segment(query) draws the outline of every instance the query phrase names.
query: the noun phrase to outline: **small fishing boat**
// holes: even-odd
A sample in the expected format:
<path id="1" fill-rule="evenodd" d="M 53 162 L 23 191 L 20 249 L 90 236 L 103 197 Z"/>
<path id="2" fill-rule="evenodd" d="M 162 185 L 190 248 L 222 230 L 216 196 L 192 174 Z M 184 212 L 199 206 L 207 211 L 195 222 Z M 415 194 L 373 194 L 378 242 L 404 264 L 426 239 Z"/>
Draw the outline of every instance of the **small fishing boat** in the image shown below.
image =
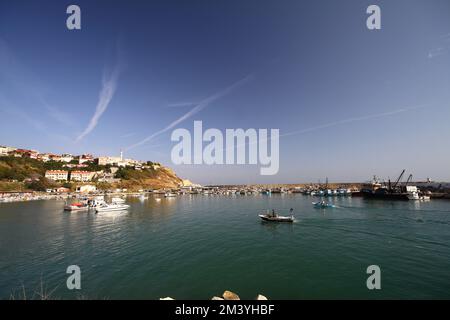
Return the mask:
<path id="1" fill-rule="evenodd" d="M 64 206 L 64 210 L 67 211 L 87 211 L 89 207 L 88 206 L 87 204 L 81 203 L 74 203 L 70 204 L 67 204 Z"/>
<path id="2" fill-rule="evenodd" d="M 275 212 L 273 209 L 272 213 L 270 213 L 268 211 L 264 214 L 260 214 L 259 216 L 263 221 L 274 222 L 290 222 L 290 223 L 294 222 L 293 210 L 291 207 L 290 211 L 291 215 L 289 216 L 281 216 L 276 213 Z"/>
<path id="3" fill-rule="evenodd" d="M 313 206 L 317 208 L 334 208 L 335 206 L 335 205 L 322 201 L 320 202 L 312 202 Z"/>

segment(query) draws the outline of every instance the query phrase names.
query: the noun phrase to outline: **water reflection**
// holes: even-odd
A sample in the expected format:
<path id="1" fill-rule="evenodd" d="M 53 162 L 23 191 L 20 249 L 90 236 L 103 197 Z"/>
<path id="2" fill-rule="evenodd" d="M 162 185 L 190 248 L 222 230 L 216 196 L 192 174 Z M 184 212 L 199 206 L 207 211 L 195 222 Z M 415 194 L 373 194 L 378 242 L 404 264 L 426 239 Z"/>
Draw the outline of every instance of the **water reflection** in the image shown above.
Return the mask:
<path id="1" fill-rule="evenodd" d="M 180 206 L 179 197 L 169 198 L 160 197 L 159 195 L 151 195 L 144 199 L 139 197 L 133 197 L 127 198 L 127 203 L 131 205 L 129 211 L 138 216 L 146 217 L 155 218 L 159 220 L 168 218 L 174 214 Z M 186 205 L 184 202 L 181 206 Z"/>
<path id="2" fill-rule="evenodd" d="M 295 219 L 294 223 L 271 222 L 265 221 L 260 221 L 261 229 L 267 231 L 273 235 L 275 235 L 288 232 L 292 233 L 294 229 L 294 225 L 300 223 L 296 220 Z"/>
<path id="3" fill-rule="evenodd" d="M 298 298 L 297 292 L 314 292 L 322 284 L 325 291 L 329 284 L 320 282 L 323 274 L 325 279 L 332 267 L 336 276 L 346 284 L 328 294 L 321 292 L 314 296 L 335 298 L 347 294 L 360 298 L 372 298 L 360 293 L 360 281 L 358 273 L 347 272 L 354 269 L 364 270 L 369 252 L 371 260 L 380 261 L 397 283 L 409 283 L 409 287 L 393 286 L 380 294 L 382 298 L 448 297 L 449 285 L 444 280 L 450 267 L 450 248 L 447 241 L 450 222 L 450 205 L 449 201 L 410 202 L 368 201 L 358 198 L 337 198 L 333 200 L 340 208 L 320 210 L 312 207 L 313 197 L 298 195 L 213 196 L 185 195 L 171 198 L 155 195 L 141 201 L 136 197 L 126 199 L 130 207 L 127 211 L 107 212 L 63 212 L 63 202 L 49 201 L 9 204 L 0 204 L 0 275 L 0 298 L 8 298 L 10 291 L 23 281 L 26 287 L 31 287 L 41 274 L 51 288 L 66 281 L 65 267 L 75 263 L 81 266 L 89 280 L 85 282 L 83 293 L 91 297 L 124 298 L 156 298 L 168 294 L 175 297 L 204 298 L 215 281 L 221 281 L 222 288 L 236 288 L 243 293 L 247 287 L 252 295 L 256 288 L 274 298 Z M 273 208 L 283 216 L 293 207 L 295 223 L 274 223 L 261 221 L 257 214 Z M 70 294 L 63 285 L 56 295 L 63 298 Z M 282 270 L 277 274 L 267 275 L 267 270 Z M 313 282 L 310 274 L 316 275 Z"/>
<path id="4" fill-rule="evenodd" d="M 104 211 L 96 213 L 95 216 L 96 221 L 108 220 L 113 222 L 114 223 L 128 216 L 129 212 L 128 210 L 121 210 L 119 211 Z"/>

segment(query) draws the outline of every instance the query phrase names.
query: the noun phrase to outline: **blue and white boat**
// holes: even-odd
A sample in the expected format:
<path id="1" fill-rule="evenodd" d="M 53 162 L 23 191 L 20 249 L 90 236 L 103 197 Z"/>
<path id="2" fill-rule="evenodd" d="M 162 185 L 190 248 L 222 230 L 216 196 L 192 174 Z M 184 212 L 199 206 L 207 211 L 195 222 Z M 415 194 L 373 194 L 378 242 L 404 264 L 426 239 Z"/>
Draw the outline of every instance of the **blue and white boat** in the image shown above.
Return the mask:
<path id="1" fill-rule="evenodd" d="M 333 208 L 336 206 L 334 205 L 329 203 L 323 202 L 325 201 L 322 201 L 318 202 L 312 202 L 313 206 L 316 208 Z"/>

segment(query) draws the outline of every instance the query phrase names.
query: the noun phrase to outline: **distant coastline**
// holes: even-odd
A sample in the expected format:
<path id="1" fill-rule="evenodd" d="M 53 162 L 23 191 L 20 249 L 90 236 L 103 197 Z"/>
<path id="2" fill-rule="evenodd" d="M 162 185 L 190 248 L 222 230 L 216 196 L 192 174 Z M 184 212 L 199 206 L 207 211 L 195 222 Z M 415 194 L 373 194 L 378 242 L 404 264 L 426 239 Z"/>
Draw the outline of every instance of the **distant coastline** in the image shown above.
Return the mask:
<path id="1" fill-rule="evenodd" d="M 180 179 L 173 170 L 157 162 L 136 160 L 124 158 L 122 151 L 119 156 L 94 156 L 90 154 L 73 155 L 69 154 L 42 153 L 36 150 L 18 148 L 14 147 L 0 146 L 0 192 L 20 192 L 56 190 L 60 192 L 73 192 L 86 185 L 91 185 L 100 190 L 137 190 L 153 188 L 173 188 L 185 185 L 190 185 L 191 181 Z"/>

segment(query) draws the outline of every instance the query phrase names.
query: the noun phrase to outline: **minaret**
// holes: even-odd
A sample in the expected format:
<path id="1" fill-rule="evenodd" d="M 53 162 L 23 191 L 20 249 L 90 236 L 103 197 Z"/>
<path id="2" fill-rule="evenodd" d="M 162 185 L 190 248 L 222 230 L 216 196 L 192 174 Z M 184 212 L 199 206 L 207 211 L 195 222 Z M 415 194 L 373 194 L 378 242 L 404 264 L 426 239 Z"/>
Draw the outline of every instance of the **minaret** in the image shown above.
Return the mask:
<path id="1" fill-rule="evenodd" d="M 123 161 L 123 152 L 121 149 L 120 154 L 120 160 Z"/>

